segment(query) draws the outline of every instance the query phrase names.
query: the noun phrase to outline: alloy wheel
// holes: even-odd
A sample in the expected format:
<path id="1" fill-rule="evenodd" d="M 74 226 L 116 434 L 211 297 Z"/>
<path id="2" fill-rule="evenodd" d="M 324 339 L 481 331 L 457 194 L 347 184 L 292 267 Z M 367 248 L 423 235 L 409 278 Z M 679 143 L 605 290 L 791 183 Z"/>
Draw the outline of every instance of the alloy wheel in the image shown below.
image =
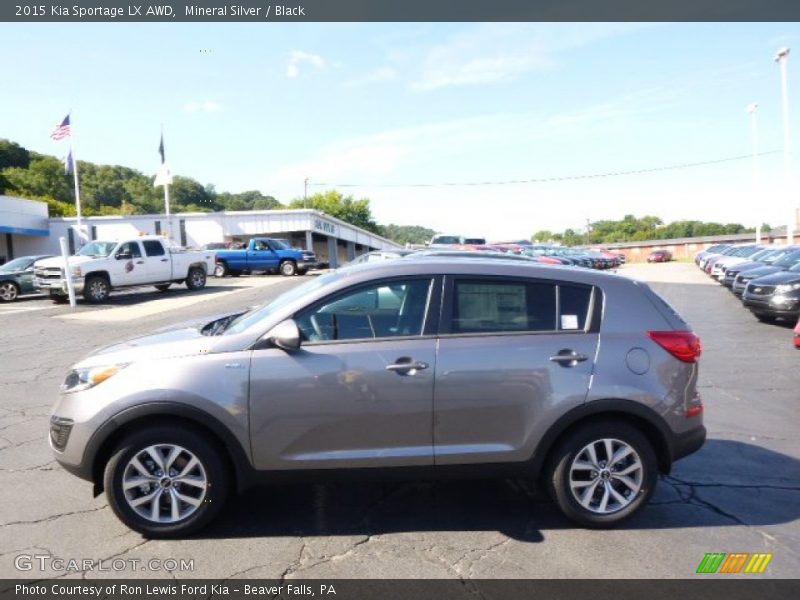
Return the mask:
<path id="1" fill-rule="evenodd" d="M 15 300 L 18 296 L 18 292 L 16 287 L 13 283 L 9 282 L 0 283 L 0 300 L 7 302 Z"/>
<path id="2" fill-rule="evenodd" d="M 622 440 L 611 438 L 603 438 L 591 442 L 582 448 L 575 456 L 569 468 L 569 487 L 574 499 L 585 509 L 596 514 L 610 514 L 622 510 L 635 500 L 642 487 L 644 468 L 640 456 L 632 446 Z"/>

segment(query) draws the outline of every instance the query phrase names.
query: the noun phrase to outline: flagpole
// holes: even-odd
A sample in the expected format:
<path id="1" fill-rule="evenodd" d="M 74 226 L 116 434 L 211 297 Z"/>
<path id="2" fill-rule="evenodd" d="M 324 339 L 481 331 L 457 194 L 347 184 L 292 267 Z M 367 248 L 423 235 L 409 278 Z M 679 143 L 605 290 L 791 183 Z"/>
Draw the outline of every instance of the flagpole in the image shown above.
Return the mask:
<path id="1" fill-rule="evenodd" d="M 78 163 L 74 149 L 75 145 L 75 140 L 74 127 L 70 116 L 70 149 L 73 165 L 74 186 L 76 202 L 77 222 L 77 226 L 79 237 L 78 246 L 83 246 L 83 241 L 82 216 L 79 188 Z"/>
<path id="2" fill-rule="evenodd" d="M 169 183 L 165 182 L 164 185 L 165 209 L 166 218 L 167 222 L 167 230 L 169 239 L 173 240 L 172 235 L 170 208 Z"/>

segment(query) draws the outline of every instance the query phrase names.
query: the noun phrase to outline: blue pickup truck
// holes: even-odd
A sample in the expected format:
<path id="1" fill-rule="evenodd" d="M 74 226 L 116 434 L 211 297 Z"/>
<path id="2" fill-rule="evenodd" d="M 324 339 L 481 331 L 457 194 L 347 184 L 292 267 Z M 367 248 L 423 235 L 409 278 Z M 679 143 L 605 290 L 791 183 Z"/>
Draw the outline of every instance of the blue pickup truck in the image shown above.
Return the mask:
<path id="1" fill-rule="evenodd" d="M 279 273 L 285 276 L 302 275 L 306 273 L 308 269 L 316 267 L 317 259 L 313 252 L 306 250 L 293 249 L 285 240 L 271 238 L 252 238 L 246 249 L 234 250 L 216 250 L 216 261 L 215 276 L 224 277 L 228 275 L 235 276 L 245 273 L 259 272 Z"/>

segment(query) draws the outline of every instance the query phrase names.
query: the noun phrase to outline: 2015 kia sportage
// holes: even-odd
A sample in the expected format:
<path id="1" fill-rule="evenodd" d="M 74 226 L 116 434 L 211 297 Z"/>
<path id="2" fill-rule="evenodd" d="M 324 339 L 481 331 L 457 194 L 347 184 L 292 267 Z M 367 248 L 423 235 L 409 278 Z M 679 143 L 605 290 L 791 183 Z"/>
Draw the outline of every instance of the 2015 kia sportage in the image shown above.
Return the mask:
<path id="1" fill-rule="evenodd" d="M 696 390 L 700 342 L 683 319 L 645 284 L 623 277 L 576 269 L 480 259 L 426 257 L 359 265 L 315 278 L 255 310 L 192 327 L 157 333 L 103 348 L 76 364 L 68 373 L 51 418 L 50 443 L 58 461 L 68 470 L 94 483 L 96 494 L 104 489 L 115 514 L 131 528 L 151 537 L 184 536 L 204 526 L 219 512 L 230 491 L 298 475 L 306 479 L 336 476 L 346 470 L 376 477 L 398 467 L 410 477 L 436 476 L 456 470 L 463 474 L 539 476 L 562 511 L 579 524 L 594 527 L 615 526 L 648 503 L 660 473 L 704 443 L 703 406 Z"/>

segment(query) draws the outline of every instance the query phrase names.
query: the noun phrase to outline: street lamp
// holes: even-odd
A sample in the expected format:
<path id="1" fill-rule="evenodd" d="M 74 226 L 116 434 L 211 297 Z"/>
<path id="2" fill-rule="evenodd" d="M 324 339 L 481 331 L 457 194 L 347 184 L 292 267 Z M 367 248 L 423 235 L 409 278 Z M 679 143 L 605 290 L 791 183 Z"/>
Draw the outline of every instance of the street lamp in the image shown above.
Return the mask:
<path id="1" fill-rule="evenodd" d="M 758 196 L 759 192 L 758 138 L 757 119 L 758 103 L 752 103 L 746 107 L 746 111 L 750 114 L 752 141 L 752 186 L 753 206 L 757 207 L 760 205 Z M 757 218 L 756 229 L 756 243 L 761 243 L 761 215 L 759 214 Z"/>
<path id="2" fill-rule="evenodd" d="M 791 157 L 791 149 L 789 119 L 788 84 L 787 66 L 790 49 L 785 47 L 778 50 L 774 59 L 779 64 L 781 71 L 782 99 L 783 109 L 784 147 L 784 183 L 789 200 L 790 214 L 787 224 L 787 244 L 791 245 L 793 241 L 795 213 L 793 205 L 793 192 L 791 189 L 791 171 L 790 167 Z"/>

